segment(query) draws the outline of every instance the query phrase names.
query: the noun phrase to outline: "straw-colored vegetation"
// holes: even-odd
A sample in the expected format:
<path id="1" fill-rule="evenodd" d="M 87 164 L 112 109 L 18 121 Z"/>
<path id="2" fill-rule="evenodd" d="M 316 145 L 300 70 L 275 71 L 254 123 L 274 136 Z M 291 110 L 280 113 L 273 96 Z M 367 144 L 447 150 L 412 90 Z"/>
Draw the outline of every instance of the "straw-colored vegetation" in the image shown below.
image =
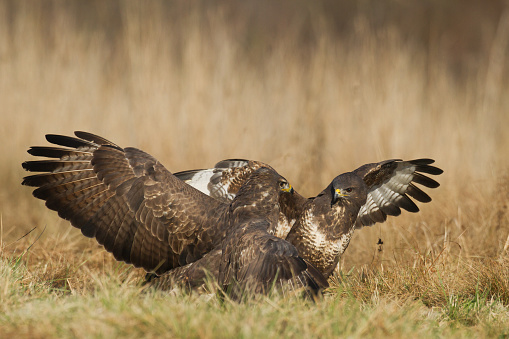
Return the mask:
<path id="1" fill-rule="evenodd" d="M 0 171 L 1 240 L 0 247 L 0 333 L 6 337 L 247 337 L 384 337 L 492 337 L 509 335 L 509 179 L 507 175 L 509 140 L 509 62 L 509 8 L 497 1 L 481 5 L 474 1 L 386 2 L 387 9 L 376 1 L 301 3 L 287 2 L 189 3 L 125 1 L 0 1 L 0 133 L 2 140 Z M 341 262 L 342 276 L 335 276 L 323 300 L 315 304 L 297 297 L 271 296 L 239 304 L 220 301 L 217 297 L 184 293 L 140 292 L 143 273 L 116 261 L 93 241 L 84 237 L 31 196 L 30 189 L 19 185 L 24 174 L 20 166 L 30 145 L 44 144 L 44 133 L 69 133 L 80 129 L 103 135 L 120 145 L 140 147 L 155 156 L 171 171 L 209 167 L 220 159 L 236 157 L 257 159 L 270 163 L 307 197 L 318 193 L 336 175 L 365 163 L 391 158 L 433 157 L 445 172 L 438 179 L 443 186 L 428 192 L 434 199 L 417 214 L 406 214 L 357 232 Z"/>

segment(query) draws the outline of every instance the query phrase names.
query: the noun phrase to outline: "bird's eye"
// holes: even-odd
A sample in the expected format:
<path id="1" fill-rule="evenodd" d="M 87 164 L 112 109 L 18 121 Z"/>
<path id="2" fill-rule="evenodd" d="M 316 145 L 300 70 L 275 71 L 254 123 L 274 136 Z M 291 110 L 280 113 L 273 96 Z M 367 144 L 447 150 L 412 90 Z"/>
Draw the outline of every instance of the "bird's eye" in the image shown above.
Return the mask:
<path id="1" fill-rule="evenodd" d="M 347 193 L 351 193 L 353 190 L 353 188 L 349 187 L 350 188 L 346 188 L 345 190 Z"/>
<path id="2" fill-rule="evenodd" d="M 285 188 L 286 183 L 282 181 L 279 183 L 279 187 L 283 189 L 284 188 Z"/>

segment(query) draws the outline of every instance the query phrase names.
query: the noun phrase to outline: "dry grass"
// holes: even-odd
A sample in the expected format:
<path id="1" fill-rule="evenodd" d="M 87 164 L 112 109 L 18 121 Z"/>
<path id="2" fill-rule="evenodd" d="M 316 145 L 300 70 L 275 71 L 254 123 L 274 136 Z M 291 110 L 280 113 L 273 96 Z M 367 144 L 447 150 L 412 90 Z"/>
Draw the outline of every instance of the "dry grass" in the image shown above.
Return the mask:
<path id="1" fill-rule="evenodd" d="M 479 12 L 476 3 L 469 0 L 456 17 L 441 21 L 441 5 L 430 3 L 431 20 L 414 23 L 430 34 L 424 41 L 411 39 L 412 25 L 404 21 L 382 21 L 365 6 L 337 5 L 324 1 L 321 6 L 262 3 L 259 8 L 225 2 L 220 5 L 92 1 L 89 6 L 76 2 L 0 1 L 0 134 L 3 138 L 0 199 L 2 227 L 0 282 L 0 332 L 36 337 L 57 336 L 159 335 L 195 337 L 279 335 L 366 336 L 490 336 L 508 332 L 508 306 L 509 188 L 508 165 L 509 133 L 508 61 L 509 9 L 496 6 L 478 13 L 485 20 L 459 20 Z M 221 158 L 244 157 L 266 161 L 279 170 L 303 195 L 315 195 L 336 175 L 365 163 L 390 158 L 432 157 L 445 172 L 439 179 L 443 186 L 430 192 L 434 202 L 422 206 L 420 214 L 406 214 L 357 233 L 341 262 L 344 274 L 321 305 L 307 305 L 304 301 L 274 297 L 253 308 L 253 304 L 223 306 L 194 295 L 143 295 L 136 284 L 142 273 L 117 262 L 30 196 L 30 190 L 20 186 L 25 150 L 31 145 L 44 144 L 44 133 L 67 133 L 81 129 L 103 135 L 121 145 L 141 147 L 159 159 L 172 171 L 211 166 Z M 406 9 L 391 1 L 393 13 L 411 14 Z M 16 240 L 37 225 L 37 229 L 22 240 Z M 380 237 L 384 243 L 381 248 L 375 244 Z M 42 312 L 49 317 L 34 317 Z"/>

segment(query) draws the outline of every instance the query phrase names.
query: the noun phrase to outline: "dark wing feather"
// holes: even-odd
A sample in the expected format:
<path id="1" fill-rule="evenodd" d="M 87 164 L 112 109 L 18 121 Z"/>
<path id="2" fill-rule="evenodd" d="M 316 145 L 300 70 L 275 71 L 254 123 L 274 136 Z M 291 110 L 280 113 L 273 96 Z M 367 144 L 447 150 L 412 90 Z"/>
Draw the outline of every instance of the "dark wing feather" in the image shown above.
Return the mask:
<path id="1" fill-rule="evenodd" d="M 144 152 L 134 148 L 121 148 L 103 138 L 84 132 L 76 132 L 77 138 L 48 134 L 47 140 L 62 147 L 34 147 L 29 150 L 30 154 L 60 159 L 50 160 L 28 161 L 22 164 L 25 170 L 44 173 L 25 177 L 22 184 L 35 187 L 34 196 L 46 201 L 48 208 L 58 211 L 60 217 L 68 220 L 86 236 L 93 237 L 118 259 L 150 271 L 154 270 L 159 274 L 176 267 L 197 260 L 217 245 L 223 237 L 226 225 L 225 218 L 227 206 L 203 194 L 179 180 L 163 167 L 156 159 Z"/>
<path id="2" fill-rule="evenodd" d="M 75 135 L 79 138 L 90 141 L 91 142 L 100 145 L 108 145 L 113 146 L 120 149 L 121 147 L 104 138 L 91 133 L 80 131 L 75 131 Z"/>
<path id="3" fill-rule="evenodd" d="M 223 252 L 219 269 L 218 282 L 230 295 L 233 299 L 240 299 L 247 291 L 257 293 L 267 293 L 273 286 L 294 287 L 292 288 L 306 287 L 315 293 L 321 289 L 328 287 L 327 281 L 319 271 L 299 256 L 296 248 L 287 241 L 269 234 L 265 231 L 271 226 L 266 220 L 258 219 L 249 221 L 236 227 L 234 232 L 227 237 L 223 246 Z"/>
<path id="4" fill-rule="evenodd" d="M 73 148 L 79 149 L 86 148 L 94 148 L 99 144 L 82 139 L 68 136 L 51 134 L 47 134 L 45 137 L 48 142 L 58 145 Z"/>
<path id="5" fill-rule="evenodd" d="M 440 175 L 443 171 L 436 167 L 429 165 L 435 162 L 431 159 L 418 159 L 410 161 L 389 160 L 378 163 L 367 164 L 360 167 L 353 172 L 359 176 L 362 177 L 368 188 L 368 194 L 366 203 L 360 209 L 355 226 L 358 228 L 365 226 L 370 226 L 377 222 L 381 222 L 385 221 L 388 215 L 396 216 L 401 214 L 401 208 L 410 212 L 418 212 L 420 208 L 409 198 L 411 197 L 421 202 L 427 202 L 432 201 L 430 197 L 414 184 L 415 183 L 431 188 L 435 188 L 439 186 L 438 182 L 422 174 Z"/>
<path id="6" fill-rule="evenodd" d="M 27 152 L 34 156 L 42 156 L 50 158 L 58 158 L 64 161 L 68 156 L 68 158 L 79 159 L 81 156 L 86 157 L 87 152 L 73 151 L 66 148 L 54 147 L 48 147 L 44 146 L 42 147 L 36 146 L 32 146 Z"/>

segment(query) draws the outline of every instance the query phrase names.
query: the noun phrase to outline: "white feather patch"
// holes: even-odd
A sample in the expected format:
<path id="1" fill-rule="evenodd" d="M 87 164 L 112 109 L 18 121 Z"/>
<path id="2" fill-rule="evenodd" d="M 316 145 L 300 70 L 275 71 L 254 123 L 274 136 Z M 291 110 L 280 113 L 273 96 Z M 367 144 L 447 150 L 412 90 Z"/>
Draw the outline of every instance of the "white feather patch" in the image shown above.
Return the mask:
<path id="1" fill-rule="evenodd" d="M 208 195 L 210 195 L 210 192 L 208 188 L 208 185 L 212 176 L 214 173 L 212 169 L 206 169 L 208 170 L 203 170 L 196 173 L 191 179 L 185 180 L 185 183 L 191 186 Z"/>
<path id="2" fill-rule="evenodd" d="M 397 168 L 390 179 L 380 185 L 371 188 L 368 194 L 366 203 L 360 208 L 356 224 L 356 228 L 360 228 L 364 225 L 370 225 L 375 224 L 370 216 L 377 212 L 381 207 L 385 207 L 393 204 L 402 198 L 402 195 L 406 193 L 409 185 L 413 181 L 416 166 L 406 162 L 400 162 Z"/>

